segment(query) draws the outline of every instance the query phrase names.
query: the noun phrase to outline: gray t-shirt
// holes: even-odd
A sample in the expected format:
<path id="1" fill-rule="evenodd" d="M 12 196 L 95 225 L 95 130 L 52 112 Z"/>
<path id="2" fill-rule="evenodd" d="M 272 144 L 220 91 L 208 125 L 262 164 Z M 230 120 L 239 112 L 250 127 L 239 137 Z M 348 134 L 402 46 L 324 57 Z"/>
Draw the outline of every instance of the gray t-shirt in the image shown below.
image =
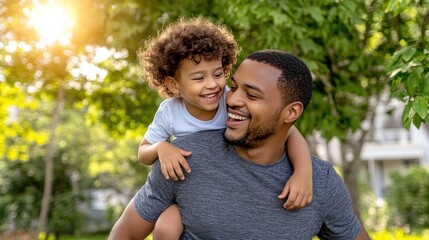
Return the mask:
<path id="1" fill-rule="evenodd" d="M 295 211 L 288 211 L 282 207 L 283 201 L 277 198 L 293 171 L 292 165 L 286 156 L 271 164 L 255 164 L 237 155 L 232 148 L 225 143 L 223 137 L 224 130 L 218 130 L 194 133 L 175 140 L 174 144 L 183 149 L 193 152 L 192 156 L 187 159 L 192 171 L 184 181 L 177 181 L 165 180 L 160 169 L 159 161 L 155 162 L 146 183 L 135 196 L 135 206 L 141 217 L 151 222 L 155 222 L 164 209 L 172 204 L 177 203 L 180 209 L 185 229 L 181 239 L 310 239 L 317 234 L 320 239 L 353 239 L 359 234 L 361 226 L 353 211 L 350 196 L 344 184 L 330 163 L 313 157 L 313 201 L 310 205 Z"/>

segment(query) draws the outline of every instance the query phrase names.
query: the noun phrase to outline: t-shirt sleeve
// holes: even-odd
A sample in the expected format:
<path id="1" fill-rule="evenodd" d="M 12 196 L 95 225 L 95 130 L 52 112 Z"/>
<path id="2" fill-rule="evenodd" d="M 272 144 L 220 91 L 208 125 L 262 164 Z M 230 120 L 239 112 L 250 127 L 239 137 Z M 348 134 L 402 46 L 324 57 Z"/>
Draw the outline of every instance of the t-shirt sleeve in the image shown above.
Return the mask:
<path id="1" fill-rule="evenodd" d="M 152 144 L 163 141 L 167 141 L 173 135 L 172 130 L 172 119 L 170 107 L 170 101 L 165 99 L 160 105 L 156 113 L 152 122 L 149 126 L 144 136 L 145 140 Z"/>
<path id="2" fill-rule="evenodd" d="M 161 213 L 168 207 L 174 203 L 174 192 L 173 181 L 165 179 L 162 174 L 160 167 L 159 161 L 156 161 L 153 166 L 149 174 L 146 182 L 142 188 L 137 192 L 134 198 L 135 204 L 137 211 L 141 217 L 150 222 L 155 223 Z"/>
<path id="3" fill-rule="evenodd" d="M 361 225 L 354 213 L 350 195 L 343 181 L 331 165 L 327 171 L 326 180 L 325 201 L 323 205 L 324 213 L 324 220 L 320 231 L 318 235 L 319 239 L 354 239 L 359 233 L 361 229 Z"/>

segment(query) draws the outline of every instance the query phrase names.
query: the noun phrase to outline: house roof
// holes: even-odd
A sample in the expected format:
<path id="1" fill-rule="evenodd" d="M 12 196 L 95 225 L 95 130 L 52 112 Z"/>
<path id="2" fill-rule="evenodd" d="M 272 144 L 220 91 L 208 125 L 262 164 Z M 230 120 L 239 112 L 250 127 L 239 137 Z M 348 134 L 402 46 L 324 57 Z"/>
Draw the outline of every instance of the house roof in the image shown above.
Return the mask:
<path id="1" fill-rule="evenodd" d="M 361 156 L 362 160 L 388 160 L 409 159 L 424 159 L 426 153 L 423 145 L 411 143 L 407 144 L 386 144 L 366 143 L 363 147 L 361 152 Z"/>

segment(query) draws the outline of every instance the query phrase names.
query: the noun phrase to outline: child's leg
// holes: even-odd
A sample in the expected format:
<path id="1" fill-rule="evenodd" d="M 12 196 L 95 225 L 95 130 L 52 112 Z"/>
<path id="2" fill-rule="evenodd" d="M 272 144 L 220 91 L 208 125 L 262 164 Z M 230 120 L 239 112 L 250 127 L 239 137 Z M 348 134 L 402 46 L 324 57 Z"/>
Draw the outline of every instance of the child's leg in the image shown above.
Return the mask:
<path id="1" fill-rule="evenodd" d="M 175 204 L 166 209 L 159 217 L 156 222 L 153 232 L 153 240 L 168 240 L 179 239 L 182 234 L 183 230 L 183 226 L 180 212 L 178 206 Z"/>

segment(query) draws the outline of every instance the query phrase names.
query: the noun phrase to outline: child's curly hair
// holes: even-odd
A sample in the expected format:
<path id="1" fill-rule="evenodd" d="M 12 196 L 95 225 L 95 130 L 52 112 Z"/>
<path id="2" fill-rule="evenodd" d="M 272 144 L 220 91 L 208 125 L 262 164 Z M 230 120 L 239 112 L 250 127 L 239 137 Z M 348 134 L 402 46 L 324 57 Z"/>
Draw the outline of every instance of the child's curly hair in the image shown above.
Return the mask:
<path id="1" fill-rule="evenodd" d="M 169 76 L 173 77 L 179 67 L 179 63 L 184 59 L 188 59 L 198 63 L 201 61 L 201 57 L 207 61 L 217 60 L 221 60 L 226 77 L 229 77 L 233 66 L 236 62 L 238 54 L 240 50 L 232 34 L 227 27 L 215 24 L 209 20 L 201 17 L 186 20 L 182 18 L 177 22 L 170 25 L 154 38 L 147 40 L 144 45 L 138 50 L 138 57 L 143 68 L 143 72 L 145 79 L 151 87 L 157 90 L 161 97 L 174 97 L 175 95 L 168 89 L 164 83 L 165 78 Z"/>

